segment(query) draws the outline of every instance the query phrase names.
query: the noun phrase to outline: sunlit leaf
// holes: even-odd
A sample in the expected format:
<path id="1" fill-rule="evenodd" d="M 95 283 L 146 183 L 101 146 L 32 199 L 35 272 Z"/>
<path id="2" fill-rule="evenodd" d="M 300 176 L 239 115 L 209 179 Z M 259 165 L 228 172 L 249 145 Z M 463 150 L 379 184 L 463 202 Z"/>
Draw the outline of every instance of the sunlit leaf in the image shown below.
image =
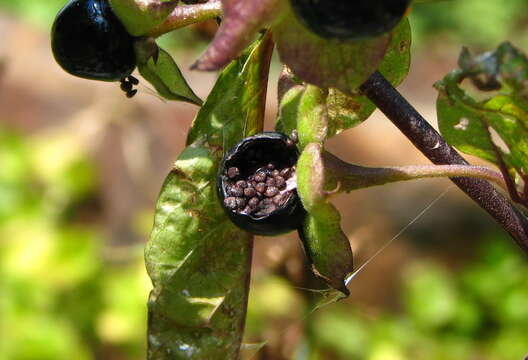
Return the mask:
<path id="1" fill-rule="evenodd" d="M 245 58 L 250 58 L 251 67 L 241 59 L 232 63 L 221 73 L 216 85 L 194 121 L 187 139 L 187 145 L 197 142 L 206 142 L 212 147 L 228 149 L 233 146 L 242 138 L 262 131 L 262 125 L 260 121 L 264 116 L 266 92 L 268 76 L 269 60 L 273 49 L 270 34 L 265 34 L 262 45 L 257 47 L 253 46 L 245 52 Z M 242 106 L 245 112 L 241 114 L 240 107 Z"/>
<path id="2" fill-rule="evenodd" d="M 390 34 L 391 38 L 388 48 L 381 63 L 378 68 L 378 71 L 383 74 L 386 79 L 394 86 L 398 86 L 406 77 L 409 71 L 411 59 L 411 52 L 410 54 L 412 37 L 411 27 L 407 17 L 401 21 L 399 25 L 392 30 Z"/>
<path id="3" fill-rule="evenodd" d="M 176 100 L 189 102 L 198 105 L 202 105 L 202 100 L 197 97 L 184 78 L 178 66 L 169 53 L 160 48 L 156 57 L 150 57 L 146 62 L 138 64 L 138 70 L 143 77 L 152 84 L 161 96 L 170 100 Z"/>
<path id="4" fill-rule="evenodd" d="M 264 78 L 267 74 L 271 44 L 269 35 L 264 37 L 225 69 L 193 124 L 187 147 L 179 157 L 164 184 L 157 204 L 154 227 L 145 254 L 148 272 L 154 286 L 149 301 L 148 360 L 171 359 L 190 359 L 203 360 L 238 359 L 244 326 L 248 291 L 252 244 L 252 236 L 234 226 L 222 210 L 217 197 L 216 184 L 218 165 L 225 150 L 242 138 L 262 129 L 265 98 Z"/>
<path id="5" fill-rule="evenodd" d="M 356 96 L 349 96 L 336 89 L 333 88 L 328 91 L 327 104 L 329 120 L 329 127 L 328 131 L 330 136 L 338 134 L 345 130 L 361 124 L 365 120 L 373 113 L 376 107 L 367 97 L 358 95 Z"/>
<path id="6" fill-rule="evenodd" d="M 458 62 L 462 69 L 456 69 L 435 85 L 439 92 L 437 107 L 440 130 L 450 144 L 469 154 L 478 156 L 499 165 L 503 161 L 509 169 L 514 169 L 521 176 L 528 174 L 528 59 L 518 50 L 508 43 L 502 43 L 496 51 L 472 57 L 467 50 L 463 51 Z M 471 90 L 464 90 L 460 85 L 467 78 L 474 84 Z"/>
<path id="7" fill-rule="evenodd" d="M 309 142 L 323 143 L 326 139 L 328 130 L 328 114 L 326 104 L 327 92 L 313 85 L 300 85 L 292 88 L 284 95 L 280 105 L 279 117 L 277 127 L 281 131 L 291 134 L 293 130 L 297 130 L 299 137 L 299 146 L 302 150 Z"/>

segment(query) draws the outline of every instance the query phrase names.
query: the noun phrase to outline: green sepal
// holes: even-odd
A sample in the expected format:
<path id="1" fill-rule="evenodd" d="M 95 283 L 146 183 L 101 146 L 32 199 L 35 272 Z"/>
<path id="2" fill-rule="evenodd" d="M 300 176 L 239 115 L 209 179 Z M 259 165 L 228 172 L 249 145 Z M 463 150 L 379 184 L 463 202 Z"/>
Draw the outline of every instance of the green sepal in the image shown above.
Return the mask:
<path id="1" fill-rule="evenodd" d="M 157 48 L 154 54 L 145 58 L 147 59 L 140 59 L 138 63 L 138 70 L 145 80 L 152 84 L 157 91 L 159 95 L 166 99 L 188 102 L 197 105 L 201 105 L 202 101 L 193 91 L 183 76 L 178 66 L 170 54 L 161 48 Z"/>
<path id="2" fill-rule="evenodd" d="M 149 30 L 162 23 L 178 4 L 178 0 L 109 0 L 112 8 L 114 12 L 121 21 L 129 33 L 134 36 L 141 36 L 146 34 Z"/>
<path id="3" fill-rule="evenodd" d="M 305 147 L 297 163 L 297 175 L 298 193 L 308 214 L 303 226 L 299 232 L 305 251 L 310 261 L 314 274 L 324 280 L 330 287 L 339 291 L 345 296 L 350 295 L 345 283 L 347 276 L 353 272 L 353 254 L 347 237 L 341 228 L 340 221 L 341 217 L 337 209 L 328 201 L 324 187 L 324 169 L 322 157 L 322 145 L 315 143 L 311 143 Z"/>

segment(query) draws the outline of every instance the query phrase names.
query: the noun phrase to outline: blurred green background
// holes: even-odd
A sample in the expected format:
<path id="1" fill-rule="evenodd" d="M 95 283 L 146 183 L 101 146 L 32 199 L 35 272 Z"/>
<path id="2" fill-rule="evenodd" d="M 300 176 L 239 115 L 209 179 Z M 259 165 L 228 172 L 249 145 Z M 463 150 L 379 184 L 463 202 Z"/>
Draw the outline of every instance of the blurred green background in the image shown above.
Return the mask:
<path id="1" fill-rule="evenodd" d="M 115 84 L 98 84 L 69 77 L 55 65 L 49 52 L 49 26 L 64 0 L 0 0 L 0 28 L 4 37 L 0 53 L 0 360 L 126 360 L 145 359 L 146 301 L 150 283 L 144 271 L 142 253 L 150 229 L 155 198 L 164 177 L 181 148 L 196 108 L 190 105 L 163 103 L 144 85 L 135 100 L 125 100 Z M 417 359 L 450 359 L 521 360 L 528 354 L 528 263 L 510 239 L 484 214 L 454 189 L 351 283 L 351 298 L 313 311 L 323 296 L 311 290 L 319 285 L 310 275 L 295 236 L 257 240 L 246 338 L 245 359 L 359 359 L 382 360 Z M 492 49 L 505 38 L 528 52 L 528 1 L 456 0 L 417 5 L 410 14 L 414 35 L 412 72 L 401 90 L 434 123 L 434 92 L 430 86 L 456 64 L 457 52 L 463 44 L 475 51 Z M 360 265 L 450 184 L 445 179 L 362 191 L 335 200 L 343 215 L 343 221 Z M 332 140 L 328 147 L 346 159 L 371 165 L 425 162 L 378 113 L 371 121 Z M 203 50 L 216 29 L 213 22 L 180 31 L 163 39 L 185 69 Z M 186 73 L 193 87 L 205 98 L 215 75 Z M 370 140 L 381 132 L 385 135 L 383 144 Z M 275 103 L 270 98 L 269 121 L 273 118 Z"/>

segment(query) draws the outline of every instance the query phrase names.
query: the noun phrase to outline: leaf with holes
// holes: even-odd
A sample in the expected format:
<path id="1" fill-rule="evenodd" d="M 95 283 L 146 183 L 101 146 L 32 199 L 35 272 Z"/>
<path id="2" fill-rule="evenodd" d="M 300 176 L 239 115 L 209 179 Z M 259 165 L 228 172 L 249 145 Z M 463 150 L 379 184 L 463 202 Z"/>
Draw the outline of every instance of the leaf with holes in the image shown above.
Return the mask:
<path id="1" fill-rule="evenodd" d="M 437 107 L 440 131 L 450 144 L 469 154 L 474 155 L 499 165 L 503 162 L 509 170 L 515 170 L 522 178 L 528 174 L 528 104 L 527 100 L 528 66 L 528 59 L 508 43 L 504 43 L 495 51 L 472 57 L 467 50 L 463 51 L 459 60 L 461 68 L 453 71 L 435 85 L 439 92 Z M 474 85 L 465 89 L 461 85 L 466 78 Z"/>

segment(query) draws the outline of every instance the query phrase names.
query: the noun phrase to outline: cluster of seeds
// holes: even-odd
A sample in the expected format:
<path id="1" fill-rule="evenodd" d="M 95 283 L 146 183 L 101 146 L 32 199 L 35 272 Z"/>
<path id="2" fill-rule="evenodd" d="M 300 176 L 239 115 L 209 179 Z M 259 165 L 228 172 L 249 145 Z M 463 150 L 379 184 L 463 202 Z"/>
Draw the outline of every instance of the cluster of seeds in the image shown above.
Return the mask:
<path id="1" fill-rule="evenodd" d="M 295 181 L 295 166 L 278 169 L 275 164 L 270 163 L 263 167 L 259 168 L 246 178 L 242 178 L 239 168 L 235 167 L 231 167 L 226 170 L 226 175 L 228 179 L 225 184 L 227 196 L 224 201 L 226 207 L 237 213 L 244 214 L 250 214 L 256 217 L 269 215 L 286 202 L 287 202 L 296 186 Z"/>

